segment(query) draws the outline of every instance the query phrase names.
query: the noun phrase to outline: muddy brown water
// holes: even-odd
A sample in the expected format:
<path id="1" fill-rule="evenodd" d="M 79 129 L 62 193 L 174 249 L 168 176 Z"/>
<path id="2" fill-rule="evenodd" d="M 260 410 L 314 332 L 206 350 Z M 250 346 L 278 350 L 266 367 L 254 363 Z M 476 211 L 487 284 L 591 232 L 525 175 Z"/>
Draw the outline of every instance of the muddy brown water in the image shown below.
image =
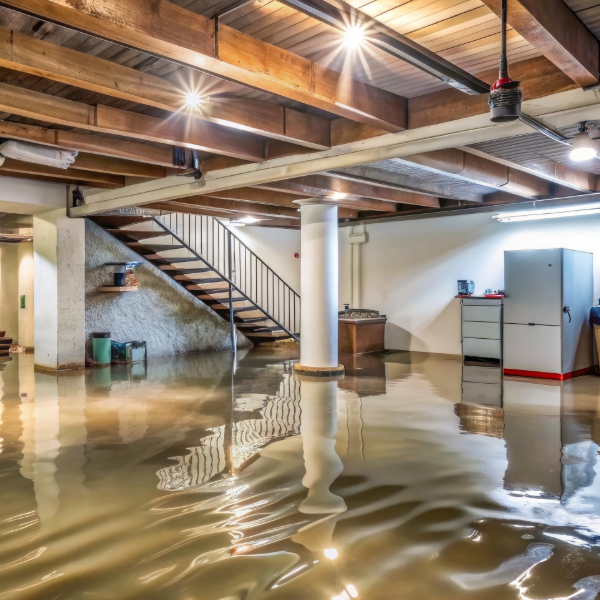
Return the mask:
<path id="1" fill-rule="evenodd" d="M 409 599 L 594 599 L 600 591 L 600 478 L 597 473 L 600 436 L 600 377 L 586 376 L 561 384 L 513 379 L 501 381 L 497 368 L 462 363 L 458 358 L 405 352 L 344 358 L 347 375 L 342 382 L 299 382 L 292 376 L 292 351 L 260 350 L 238 355 L 235 366 L 229 353 L 178 356 L 134 366 L 92 369 L 53 376 L 34 372 L 31 355 L 22 355 L 0 365 L 0 599 L 290 600 Z"/>

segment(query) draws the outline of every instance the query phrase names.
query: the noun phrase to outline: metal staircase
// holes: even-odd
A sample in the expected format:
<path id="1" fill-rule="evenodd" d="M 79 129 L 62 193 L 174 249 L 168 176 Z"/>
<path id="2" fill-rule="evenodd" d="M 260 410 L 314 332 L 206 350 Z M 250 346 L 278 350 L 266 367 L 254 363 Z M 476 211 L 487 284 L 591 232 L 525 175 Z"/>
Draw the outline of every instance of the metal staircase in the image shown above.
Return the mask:
<path id="1" fill-rule="evenodd" d="M 209 216 L 172 213 L 158 217 L 114 214 L 91 217 L 94 221 L 127 246 L 142 256 L 231 323 L 256 345 L 291 338 L 299 341 L 300 321 L 300 296 L 236 236 L 218 220 Z"/>

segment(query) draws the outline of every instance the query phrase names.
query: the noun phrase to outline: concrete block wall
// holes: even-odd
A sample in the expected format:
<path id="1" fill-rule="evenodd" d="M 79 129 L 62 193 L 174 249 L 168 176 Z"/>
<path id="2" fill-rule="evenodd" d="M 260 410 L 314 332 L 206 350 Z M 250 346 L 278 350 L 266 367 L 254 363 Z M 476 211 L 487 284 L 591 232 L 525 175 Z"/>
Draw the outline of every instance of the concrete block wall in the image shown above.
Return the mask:
<path id="1" fill-rule="evenodd" d="M 230 350 L 230 325 L 210 308 L 187 292 L 170 278 L 148 262 L 135 270 L 139 285 L 139 291 L 124 293 L 102 293 L 97 291 L 98 286 L 111 283 L 112 269 L 103 265 L 107 262 L 120 262 L 140 260 L 139 255 L 120 242 L 92 221 L 86 221 L 85 232 L 85 322 L 86 360 L 91 360 L 91 337 L 93 331 L 110 331 L 113 341 L 146 341 L 149 358 L 188 352 Z M 251 347 L 251 343 L 243 335 L 238 333 L 238 347 Z"/>

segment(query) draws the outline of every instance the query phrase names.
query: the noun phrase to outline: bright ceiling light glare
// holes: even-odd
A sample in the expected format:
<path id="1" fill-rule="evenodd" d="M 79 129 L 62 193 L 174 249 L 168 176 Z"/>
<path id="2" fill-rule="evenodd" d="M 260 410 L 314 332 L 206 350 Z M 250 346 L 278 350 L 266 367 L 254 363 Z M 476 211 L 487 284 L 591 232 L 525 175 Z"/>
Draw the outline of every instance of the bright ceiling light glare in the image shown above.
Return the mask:
<path id="1" fill-rule="evenodd" d="M 201 104 L 202 100 L 201 96 L 197 93 L 195 92 L 191 92 L 187 94 L 186 95 L 186 106 L 193 108 L 196 108 Z"/>
<path id="2" fill-rule="evenodd" d="M 347 46 L 352 47 L 358 47 L 362 42 L 364 38 L 364 31 L 362 27 L 358 26 L 352 26 L 347 29 L 344 33 L 344 41 Z"/>
<path id="3" fill-rule="evenodd" d="M 356 588 L 354 585 L 350 584 L 345 587 L 352 598 L 356 598 L 358 597 L 358 593 Z"/>
<path id="4" fill-rule="evenodd" d="M 570 156 L 571 160 L 578 162 L 590 160 L 596 156 L 596 142 L 590 139 L 587 128 L 587 123 L 582 122 L 578 134 L 576 134 L 573 140 Z"/>
<path id="5" fill-rule="evenodd" d="M 245 217 L 244 217 L 239 220 L 240 222 L 248 225 L 260 222 L 260 219 L 252 217 L 253 216 L 247 216 Z"/>
<path id="6" fill-rule="evenodd" d="M 548 219 L 576 216 L 583 216 L 596 214 L 600 214 L 600 202 L 577 205 L 566 206 L 509 212 L 493 215 L 493 219 L 503 223 L 506 222 L 515 222 Z"/>
<path id="7" fill-rule="evenodd" d="M 334 192 L 331 196 L 332 199 L 337 200 L 345 198 L 347 195 L 346 193 L 338 192 Z"/>
<path id="8" fill-rule="evenodd" d="M 334 548 L 324 549 L 324 554 L 328 559 L 333 560 L 337 558 L 338 554 L 337 550 Z"/>

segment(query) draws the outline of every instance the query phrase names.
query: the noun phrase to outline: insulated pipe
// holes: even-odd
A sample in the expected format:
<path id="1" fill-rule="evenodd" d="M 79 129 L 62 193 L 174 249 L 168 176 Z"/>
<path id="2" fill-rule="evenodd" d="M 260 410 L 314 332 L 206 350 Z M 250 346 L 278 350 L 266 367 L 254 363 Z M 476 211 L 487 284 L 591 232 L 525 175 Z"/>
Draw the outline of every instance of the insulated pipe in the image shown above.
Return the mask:
<path id="1" fill-rule="evenodd" d="M 332 369 L 338 367 L 338 239 L 337 205 L 333 204 L 326 204 L 316 200 L 300 201 L 301 207 L 301 330 L 300 364 L 302 367 Z"/>

